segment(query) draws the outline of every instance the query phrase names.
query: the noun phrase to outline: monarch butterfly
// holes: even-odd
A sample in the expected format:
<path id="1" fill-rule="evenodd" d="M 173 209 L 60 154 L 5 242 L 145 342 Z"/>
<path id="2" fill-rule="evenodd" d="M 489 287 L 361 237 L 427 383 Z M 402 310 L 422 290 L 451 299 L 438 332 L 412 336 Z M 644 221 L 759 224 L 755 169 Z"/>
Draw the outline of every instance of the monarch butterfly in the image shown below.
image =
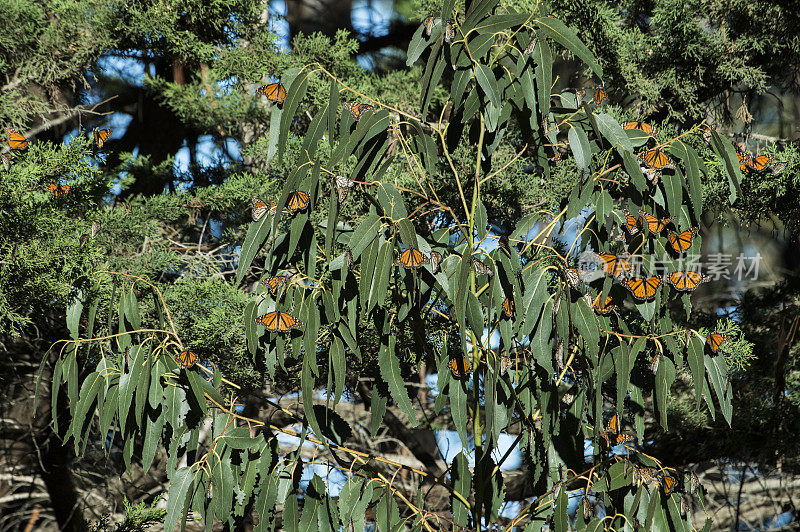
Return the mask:
<path id="1" fill-rule="evenodd" d="M 760 156 L 752 157 L 745 160 L 744 163 L 748 170 L 759 172 L 763 171 L 768 168 L 769 164 L 774 160 L 773 156 L 769 155 L 762 155 Z"/>
<path id="2" fill-rule="evenodd" d="M 769 168 L 772 172 L 772 173 L 776 175 L 780 173 L 787 167 L 788 163 L 784 161 L 785 162 L 777 162 L 772 164 Z"/>
<path id="3" fill-rule="evenodd" d="M 632 484 L 638 486 L 643 484 L 651 479 L 650 470 L 646 467 L 640 467 L 633 464 L 632 471 Z"/>
<path id="4" fill-rule="evenodd" d="M 95 142 L 98 148 L 102 149 L 105 142 L 110 136 L 113 130 L 105 128 L 107 129 L 95 130 L 93 133 Z"/>
<path id="5" fill-rule="evenodd" d="M 425 28 L 426 35 L 429 37 L 431 36 L 433 28 L 436 23 L 436 20 L 434 16 L 429 16 L 424 19 L 423 24 Z"/>
<path id="6" fill-rule="evenodd" d="M 587 497 L 582 497 L 582 511 L 584 520 L 588 520 L 592 518 L 595 514 L 595 510 L 593 505 L 592 505 Z"/>
<path id="7" fill-rule="evenodd" d="M 599 87 L 595 89 L 593 96 L 593 101 L 596 105 L 600 105 L 607 97 L 606 91 L 603 88 Z"/>
<path id="8" fill-rule="evenodd" d="M 624 277 L 632 270 L 632 266 L 629 260 L 623 257 L 607 253 L 604 253 L 599 255 L 603 263 L 603 269 L 607 274 L 611 275 L 615 278 Z"/>
<path id="9" fill-rule="evenodd" d="M 609 447 L 613 447 L 632 440 L 634 436 L 627 434 L 620 433 L 620 425 L 618 415 L 614 414 L 610 419 L 606 426 L 605 431 L 600 433 L 601 436 Z"/>
<path id="10" fill-rule="evenodd" d="M 48 190 L 53 196 L 58 198 L 62 197 L 66 195 L 70 192 L 71 188 L 69 185 L 49 184 L 48 186 Z"/>
<path id="11" fill-rule="evenodd" d="M 350 188 L 354 187 L 354 182 L 350 179 L 344 176 L 336 175 L 335 177 L 335 181 L 337 189 L 337 194 L 339 203 L 343 203 L 348 195 Z"/>
<path id="12" fill-rule="evenodd" d="M 472 257 L 472 262 L 473 270 L 476 275 L 486 275 L 492 277 L 494 272 L 484 263 L 479 259 L 475 257 Z"/>
<path id="13" fill-rule="evenodd" d="M 700 485 L 700 482 L 698 477 L 695 472 L 691 471 L 690 474 L 689 483 L 690 481 L 690 489 L 693 493 L 697 491 Z"/>
<path id="14" fill-rule="evenodd" d="M 408 268 L 417 268 L 424 264 L 429 263 L 429 259 L 423 253 L 418 250 L 413 248 L 409 248 L 401 253 L 396 263 Z"/>
<path id="15" fill-rule="evenodd" d="M 523 52 L 523 55 L 529 56 L 532 54 L 535 47 L 538 41 L 538 36 L 534 34 L 530 42 L 527 46 Z"/>
<path id="16" fill-rule="evenodd" d="M 268 212 L 274 214 L 276 210 L 276 206 L 274 202 L 271 201 L 269 205 L 260 199 L 255 197 L 251 199 L 251 214 L 253 221 L 258 221 Z"/>
<path id="17" fill-rule="evenodd" d="M 610 296 L 606 297 L 605 303 L 602 306 L 600 303 L 600 295 L 599 293 L 591 305 L 595 312 L 602 315 L 607 315 L 620 307 L 612 303 L 612 299 Z"/>
<path id="18" fill-rule="evenodd" d="M 9 136 L 9 145 L 12 150 L 25 150 L 28 146 L 28 142 L 24 136 L 18 132 L 12 129 L 8 128 L 6 130 Z"/>
<path id="19" fill-rule="evenodd" d="M 281 106 L 285 101 L 287 94 L 285 87 L 279 82 L 268 84 L 257 89 L 257 92 L 266 96 L 268 100 L 273 102 Z"/>
<path id="20" fill-rule="evenodd" d="M 729 341 L 730 339 L 729 337 L 719 333 L 712 333 L 706 336 L 706 343 L 713 353 L 717 353 L 722 345 Z"/>
<path id="21" fill-rule="evenodd" d="M 182 367 L 186 368 L 190 368 L 196 364 L 199 360 L 199 357 L 193 351 L 185 350 L 178 354 L 177 358 Z"/>
<path id="22" fill-rule="evenodd" d="M 661 218 L 661 219 L 646 213 L 639 209 L 639 214 L 644 220 L 645 225 L 646 225 L 651 233 L 657 234 L 661 232 L 674 218 L 674 217 Z"/>
<path id="23" fill-rule="evenodd" d="M 94 238 L 99 233 L 103 226 L 97 221 L 93 221 L 90 232 L 82 235 L 79 240 L 79 246 L 82 247 L 87 243 L 90 238 Z"/>
<path id="24" fill-rule="evenodd" d="M 740 171 L 743 172 L 747 172 L 748 170 L 746 163 L 750 158 L 750 156 L 740 152 L 737 152 L 738 161 L 740 162 Z"/>
<path id="25" fill-rule="evenodd" d="M 515 317 L 515 304 L 513 299 L 509 297 L 506 297 L 501 306 L 503 316 L 511 318 Z"/>
<path id="26" fill-rule="evenodd" d="M 688 497 L 684 495 L 680 497 L 679 502 L 680 500 L 680 511 L 681 517 L 685 517 L 687 513 L 689 510 L 689 502 Z"/>
<path id="27" fill-rule="evenodd" d="M 660 353 L 656 352 L 650 361 L 649 366 L 650 371 L 654 374 L 656 374 L 658 369 L 660 358 Z"/>
<path id="28" fill-rule="evenodd" d="M 586 91 L 582 89 L 580 89 L 575 92 L 576 98 L 576 103 L 579 108 L 581 106 L 586 95 Z"/>
<path id="29" fill-rule="evenodd" d="M 677 489 L 678 485 L 678 481 L 673 477 L 669 475 L 664 475 L 661 480 L 661 485 L 664 489 L 665 494 L 669 495 Z"/>
<path id="30" fill-rule="evenodd" d="M 635 217 L 626 209 L 622 211 L 625 217 L 625 222 L 622 227 L 630 236 L 634 236 L 635 234 L 639 233 L 640 229 L 640 219 Z"/>
<path id="31" fill-rule="evenodd" d="M 264 325 L 267 330 L 271 332 L 279 332 L 283 333 L 288 332 L 292 329 L 299 329 L 303 328 L 304 324 L 293 316 L 287 313 L 279 311 L 273 311 L 258 317 L 254 320 L 256 324 Z"/>
<path id="32" fill-rule="evenodd" d="M 454 378 L 459 379 L 463 379 L 468 377 L 471 372 L 471 369 L 468 360 L 464 357 L 457 358 L 451 358 L 448 364 L 448 366 Z"/>
<path id="33" fill-rule="evenodd" d="M 500 374 L 505 374 L 512 367 L 513 363 L 511 359 L 507 356 L 501 355 L 499 359 L 499 370 Z"/>
<path id="34" fill-rule="evenodd" d="M 701 135 L 703 139 L 706 143 L 710 143 L 711 141 L 713 128 L 711 126 L 707 125 L 702 125 L 700 129 L 701 129 Z"/>
<path id="35" fill-rule="evenodd" d="M 684 291 L 689 292 L 693 291 L 704 282 L 708 282 L 711 280 L 708 276 L 692 271 L 680 271 L 669 274 L 666 280 L 674 288 L 679 291 Z"/>
<path id="36" fill-rule="evenodd" d="M 343 102 L 343 107 L 349 111 L 355 120 L 359 120 L 363 114 L 367 111 L 374 109 L 374 106 L 365 103 L 351 102 Z"/>
<path id="37" fill-rule="evenodd" d="M 455 36 L 455 31 L 453 26 L 449 20 L 445 23 L 444 32 L 444 40 L 447 44 L 451 42 Z"/>
<path id="38" fill-rule="evenodd" d="M 639 277 L 628 280 L 624 283 L 626 287 L 637 300 L 648 300 L 654 298 L 658 288 L 662 282 L 662 277 L 652 276 L 645 278 Z"/>
<path id="39" fill-rule="evenodd" d="M 285 288 L 288 283 L 288 275 L 280 275 L 278 276 L 270 276 L 262 280 L 261 283 L 265 285 L 270 293 L 274 296 L 281 292 Z"/>
<path id="40" fill-rule="evenodd" d="M 638 156 L 641 161 L 648 167 L 656 170 L 669 169 L 674 169 L 675 165 L 667 154 L 657 148 L 654 148 L 643 153 Z"/>
<path id="41" fill-rule="evenodd" d="M 439 271 L 439 268 L 442 261 L 442 256 L 439 252 L 435 251 L 431 251 L 430 257 L 431 271 L 434 275 Z"/>
<path id="42" fill-rule="evenodd" d="M 3 165 L 6 171 L 10 171 L 11 166 L 10 163 L 11 159 L 11 155 L 10 152 L 6 152 L 1 155 Z"/>
<path id="43" fill-rule="evenodd" d="M 309 194 L 303 191 L 296 190 L 290 194 L 287 201 L 287 208 L 294 213 L 305 209 L 308 207 L 310 199 Z"/>
<path id="44" fill-rule="evenodd" d="M 576 268 L 569 267 L 564 269 L 564 275 L 566 280 L 572 288 L 578 290 L 582 281 L 579 272 Z"/>
<path id="45" fill-rule="evenodd" d="M 691 248 L 693 239 L 698 233 L 698 228 L 694 227 L 680 233 L 676 233 L 671 231 L 668 234 L 668 238 L 671 246 L 676 253 L 684 253 Z"/>
<path id="46" fill-rule="evenodd" d="M 644 122 L 636 121 L 629 121 L 621 124 L 622 128 L 626 130 L 639 130 L 650 136 L 655 135 L 655 130 L 652 125 Z"/>
<path id="47" fill-rule="evenodd" d="M 348 249 L 345 255 L 346 263 L 348 271 L 352 270 L 354 263 L 354 259 L 351 250 Z"/>
<path id="48" fill-rule="evenodd" d="M 661 175 L 661 171 L 653 168 L 641 167 L 641 170 L 646 179 L 650 182 L 651 185 L 656 185 L 660 179 Z"/>

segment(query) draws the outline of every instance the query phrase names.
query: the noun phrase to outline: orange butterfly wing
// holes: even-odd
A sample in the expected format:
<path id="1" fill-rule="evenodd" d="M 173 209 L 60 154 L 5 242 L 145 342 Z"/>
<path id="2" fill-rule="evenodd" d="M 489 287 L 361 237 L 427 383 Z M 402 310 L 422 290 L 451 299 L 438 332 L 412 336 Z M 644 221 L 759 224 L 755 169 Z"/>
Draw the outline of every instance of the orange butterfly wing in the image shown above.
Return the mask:
<path id="1" fill-rule="evenodd" d="M 504 317 L 515 317 L 515 304 L 513 299 L 507 297 L 503 302 L 501 307 Z"/>
<path id="2" fill-rule="evenodd" d="M 279 105 L 283 104 L 287 95 L 285 87 L 279 82 L 275 83 L 272 83 L 259 88 L 257 91 L 267 97 L 267 99 Z"/>
<path id="3" fill-rule="evenodd" d="M 254 320 L 256 324 L 264 325 L 267 330 L 271 332 L 288 332 L 292 329 L 298 329 L 303 327 L 303 323 L 293 316 L 287 313 L 279 311 L 274 311 L 258 317 Z"/>
<path id="4" fill-rule="evenodd" d="M 691 271 L 680 271 L 669 274 L 667 282 L 679 291 L 693 291 L 701 284 L 710 280 L 710 278 L 699 273 Z"/>
<path id="5" fill-rule="evenodd" d="M 9 145 L 12 150 L 25 150 L 28 146 L 28 142 L 26 138 L 21 134 L 13 129 L 7 128 L 6 130 L 9 136 Z"/>
<path id="6" fill-rule="evenodd" d="M 258 198 L 251 198 L 251 214 L 253 221 L 259 221 L 263 216 L 270 208 L 265 202 Z"/>
<path id="7" fill-rule="evenodd" d="M 448 366 L 453 376 L 458 379 L 463 379 L 467 377 L 471 371 L 471 369 L 468 361 L 464 356 L 459 358 L 453 358 L 449 361 Z"/>
<path id="8" fill-rule="evenodd" d="M 628 260 L 622 257 L 607 253 L 604 253 L 599 255 L 603 261 L 603 268 L 604 272 L 616 278 L 623 276 L 632 270 L 632 265 Z"/>
<path id="9" fill-rule="evenodd" d="M 625 218 L 625 222 L 622 228 L 631 236 L 635 235 L 640 231 L 639 227 L 640 223 L 639 219 L 630 214 L 630 213 L 626 208 L 623 212 Z"/>
<path id="10" fill-rule="evenodd" d="M 598 314 L 604 315 L 608 315 L 613 311 L 619 307 L 613 304 L 610 296 L 607 297 L 603 305 L 600 304 L 600 296 L 599 293 L 593 302 L 592 307 Z"/>
<path id="11" fill-rule="evenodd" d="M 435 23 L 435 19 L 434 16 L 429 16 L 424 19 L 423 24 L 425 28 L 426 35 L 430 37 Z"/>
<path id="12" fill-rule="evenodd" d="M 645 153 L 639 156 L 642 161 L 649 167 L 656 170 L 659 170 L 667 168 L 674 168 L 672 161 L 664 152 L 657 148 L 655 148 L 645 152 Z"/>
<path id="13" fill-rule="evenodd" d="M 105 142 L 110 136 L 112 132 L 111 129 L 102 129 L 94 131 L 94 139 L 98 148 L 102 149 Z"/>
<path id="14" fill-rule="evenodd" d="M 280 275 L 278 276 L 271 276 L 261 281 L 268 288 L 269 292 L 273 295 L 277 295 L 283 286 L 288 283 L 287 277 L 284 275 Z"/>
<path id="15" fill-rule="evenodd" d="M 199 358 L 194 352 L 188 350 L 184 350 L 177 357 L 179 362 L 183 367 L 188 368 L 192 367 L 198 362 Z"/>
<path id="16" fill-rule="evenodd" d="M 634 297 L 639 300 L 645 300 L 652 299 L 655 295 L 660 284 L 661 286 L 662 278 L 655 276 L 644 278 L 634 278 L 625 282 L 625 285 Z"/>
<path id="17" fill-rule="evenodd" d="M 293 212 L 301 211 L 307 208 L 309 204 L 310 200 L 309 194 L 303 191 L 295 190 L 289 197 L 287 204 L 287 208 Z"/>
<path id="18" fill-rule="evenodd" d="M 54 197 L 58 198 L 62 197 L 66 195 L 70 192 L 71 187 L 68 185 L 52 184 L 48 184 L 48 190 Z"/>
<path id="19" fill-rule="evenodd" d="M 355 120 L 359 121 L 364 112 L 373 109 L 372 105 L 364 103 L 352 102 L 345 102 L 343 105 L 351 114 Z"/>
<path id="20" fill-rule="evenodd" d="M 426 264 L 430 261 L 423 253 L 416 249 L 410 248 L 401 253 L 397 261 L 397 263 L 407 268 L 419 268 L 422 264 Z"/>
<path id="21" fill-rule="evenodd" d="M 661 219 L 646 213 L 640 209 L 639 213 L 641 217 L 642 217 L 650 232 L 656 234 L 661 232 L 665 228 L 668 223 L 674 219 L 674 217 L 670 217 Z"/>
<path id="22" fill-rule="evenodd" d="M 677 487 L 677 481 L 673 476 L 665 475 L 662 479 L 661 485 L 663 486 L 666 495 L 670 495 Z"/>
<path id="23" fill-rule="evenodd" d="M 606 91 L 602 88 L 596 88 L 593 95 L 593 100 L 596 105 L 599 105 L 606 99 L 607 95 Z"/>
<path id="24" fill-rule="evenodd" d="M 723 344 L 730 340 L 730 338 L 722 334 L 718 333 L 712 333 L 707 336 L 706 341 L 707 344 L 712 351 L 712 352 L 717 353 Z"/>
<path id="25" fill-rule="evenodd" d="M 697 228 L 692 228 L 678 234 L 671 231 L 668 235 L 669 242 L 674 251 L 678 253 L 683 253 L 690 249 L 692 244 L 693 239 L 697 234 Z"/>
<path id="26" fill-rule="evenodd" d="M 643 131 L 646 135 L 653 135 L 655 130 L 652 125 L 643 122 L 633 121 L 621 123 L 623 129 L 631 130 L 635 129 Z"/>
<path id="27" fill-rule="evenodd" d="M 762 155 L 747 159 L 744 163 L 747 168 L 756 172 L 760 172 L 766 169 L 774 158 L 770 155 Z"/>

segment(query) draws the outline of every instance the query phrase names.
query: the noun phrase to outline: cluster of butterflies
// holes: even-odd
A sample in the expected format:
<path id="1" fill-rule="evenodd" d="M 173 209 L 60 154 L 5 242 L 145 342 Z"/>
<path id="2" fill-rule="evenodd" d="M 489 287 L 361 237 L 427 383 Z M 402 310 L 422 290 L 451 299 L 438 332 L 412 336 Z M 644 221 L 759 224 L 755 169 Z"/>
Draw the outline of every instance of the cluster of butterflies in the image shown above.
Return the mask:
<path id="1" fill-rule="evenodd" d="M 597 254 L 603 272 L 611 276 L 628 290 L 637 301 L 653 300 L 662 282 L 668 282 L 676 291 L 689 292 L 693 291 L 703 283 L 710 281 L 709 277 L 693 271 L 682 271 L 672 272 L 664 276 L 630 277 L 633 267 L 629 255 L 617 255 L 609 253 Z M 646 225 L 652 234 L 660 234 L 674 218 L 657 218 L 640 210 L 638 219 L 624 209 L 625 223 L 622 228 L 630 234 L 639 234 L 642 224 Z M 699 233 L 696 227 L 679 233 L 669 232 L 670 245 L 677 254 L 682 254 L 691 248 L 693 238 Z M 583 278 L 577 268 L 569 267 L 564 270 L 565 278 L 573 288 L 580 291 Z M 591 305 L 597 313 L 607 315 L 619 307 L 612 304 L 610 296 L 602 305 L 597 297 Z"/>
<path id="2" fill-rule="evenodd" d="M 740 165 L 740 170 L 744 173 L 758 173 L 768 171 L 777 174 L 783 171 L 787 167 L 787 162 L 781 162 L 775 161 L 774 156 L 767 154 L 755 156 L 737 150 L 737 154 Z"/>
<path id="3" fill-rule="evenodd" d="M 594 92 L 590 101 L 596 105 L 601 105 L 607 98 L 607 93 L 605 89 L 601 87 L 594 88 Z M 579 89 L 575 91 L 577 105 L 579 108 L 586 99 L 586 91 L 583 89 Z"/>
<path id="4" fill-rule="evenodd" d="M 310 201 L 310 197 L 307 192 L 299 190 L 295 190 L 287 197 L 286 208 L 293 214 L 302 211 L 308 208 Z M 255 197 L 251 199 L 251 216 L 253 221 L 257 223 L 266 213 L 275 214 L 277 210 L 277 206 L 273 200 L 268 203 L 259 198 Z M 350 189 L 354 186 L 354 182 L 345 176 L 335 175 L 334 178 L 339 203 L 343 203 L 346 199 L 349 193 Z"/>
<path id="5" fill-rule="evenodd" d="M 463 380 L 468 378 L 472 372 L 468 359 L 463 355 L 458 357 L 451 357 L 448 362 L 447 366 L 454 378 L 458 380 Z M 515 361 L 521 358 L 522 347 L 516 344 L 513 350 L 513 357 L 503 355 L 499 355 L 498 364 L 499 374 L 505 374 L 514 365 Z"/>
<path id="6" fill-rule="evenodd" d="M 272 83 L 260 87 L 255 91 L 259 94 L 266 96 L 268 100 L 282 107 L 287 95 L 286 87 L 280 81 Z M 373 105 L 367 103 L 351 102 L 343 102 L 342 105 L 350 113 L 357 122 L 365 112 L 375 109 Z"/>
<path id="7" fill-rule="evenodd" d="M 307 209 L 310 201 L 310 196 L 306 191 L 295 190 L 287 198 L 286 208 L 293 214 Z M 251 199 L 251 214 L 253 221 L 259 221 L 266 213 L 275 214 L 277 210 L 277 206 L 273 200 L 268 204 L 262 200 L 255 197 Z"/>
<path id="8" fill-rule="evenodd" d="M 664 489 L 665 495 L 669 496 L 673 493 L 680 493 L 684 492 L 683 482 L 675 475 L 663 470 L 658 470 L 647 466 L 633 464 L 626 458 L 617 457 L 618 460 L 623 460 L 627 470 L 630 466 L 632 475 L 632 483 L 637 486 L 644 485 L 647 489 L 647 485 L 654 482 Z M 618 413 L 613 413 L 605 424 L 604 431 L 600 432 L 601 441 L 609 448 L 624 444 L 635 439 L 635 436 L 622 430 L 620 419 Z M 699 479 L 695 473 L 691 472 L 688 476 L 689 492 L 696 493 L 700 485 Z M 685 514 L 688 509 L 688 501 L 684 495 L 681 499 L 681 513 Z"/>
<path id="9" fill-rule="evenodd" d="M 8 135 L 8 143 L 10 151 L 3 153 L 1 159 L 6 171 L 9 171 L 11 167 L 11 162 L 13 154 L 18 153 L 27 149 L 29 144 L 25 136 L 17 131 L 10 128 L 5 128 Z M 68 185 L 64 185 L 56 183 L 51 183 L 47 185 L 46 190 L 56 198 L 62 198 L 70 193 L 71 187 Z M 111 129 L 105 128 L 93 131 L 93 136 L 98 149 L 102 149 L 106 141 L 112 133 Z"/>
<path id="10" fill-rule="evenodd" d="M 437 18 L 433 16 L 429 16 L 424 19 L 423 23 L 427 37 L 431 37 L 434 27 L 442 22 L 441 18 Z M 447 20 L 444 25 L 443 31 L 444 35 L 444 41 L 449 44 L 455 36 L 455 29 L 451 21 Z"/>

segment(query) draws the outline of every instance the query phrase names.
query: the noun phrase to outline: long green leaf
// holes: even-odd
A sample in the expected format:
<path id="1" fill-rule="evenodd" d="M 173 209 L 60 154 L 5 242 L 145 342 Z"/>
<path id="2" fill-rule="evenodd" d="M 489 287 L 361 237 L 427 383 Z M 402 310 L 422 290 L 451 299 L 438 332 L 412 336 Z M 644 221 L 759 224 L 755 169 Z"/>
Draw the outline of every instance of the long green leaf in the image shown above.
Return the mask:
<path id="1" fill-rule="evenodd" d="M 407 416 L 412 426 L 418 425 L 418 420 L 406 389 L 400 368 L 399 360 L 395 352 L 396 336 L 392 334 L 389 338 L 388 344 L 382 345 L 379 351 L 378 360 L 382 379 L 388 384 L 391 395 L 400 408 Z"/>
<path id="2" fill-rule="evenodd" d="M 536 19 L 535 22 L 543 33 L 563 46 L 569 51 L 579 58 L 599 77 L 603 78 L 603 71 L 590 50 L 577 36 L 574 31 L 559 20 L 555 18 L 548 17 L 541 19 Z"/>
<path id="3" fill-rule="evenodd" d="M 281 162 L 287 143 L 289 129 L 295 113 L 300 103 L 305 96 L 308 84 L 308 76 L 311 74 L 303 69 L 295 78 L 287 90 L 287 94 L 283 104 L 283 110 L 281 116 L 278 145 L 278 157 Z"/>
<path id="4" fill-rule="evenodd" d="M 173 531 L 183 511 L 186 498 L 194 482 L 194 475 L 190 467 L 184 467 L 176 471 L 171 480 L 168 492 L 167 505 L 167 512 L 164 524 L 164 530 Z"/>

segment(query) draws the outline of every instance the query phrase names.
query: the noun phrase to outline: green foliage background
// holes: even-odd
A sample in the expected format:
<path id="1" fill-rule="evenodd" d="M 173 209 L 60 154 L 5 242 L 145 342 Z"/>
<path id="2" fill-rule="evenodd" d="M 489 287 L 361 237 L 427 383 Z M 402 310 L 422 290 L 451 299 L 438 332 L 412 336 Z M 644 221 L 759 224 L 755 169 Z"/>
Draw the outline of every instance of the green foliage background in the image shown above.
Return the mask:
<path id="1" fill-rule="evenodd" d="M 501 432 L 517 436 L 526 452 L 525 485 L 545 502 L 523 510 L 518 525 L 566 528 L 566 492 L 591 483 L 592 499 L 629 518 L 691 526 L 679 510 L 681 497 L 693 495 L 681 472 L 663 468 L 648 448 L 612 465 L 599 443 L 606 413 L 617 410 L 642 445 L 647 431 L 675 430 L 670 416 L 702 428 L 720 411 L 729 426 L 735 401 L 727 381 L 742 375 L 754 361 L 749 329 L 691 312 L 691 304 L 664 287 L 654 306 L 628 303 L 614 318 L 598 317 L 560 276 L 567 250 L 551 239 L 540 249 L 520 242 L 533 223 L 572 218 L 588 205 L 603 214 L 583 236 L 597 251 L 624 251 L 612 239 L 623 208 L 677 216 L 680 228 L 734 213 L 741 220 L 794 219 L 798 153 L 786 148 L 777 155 L 789 168 L 777 175 L 739 173 L 733 146 L 723 135 L 704 142 L 698 124 L 703 118 L 720 123 L 732 115 L 717 99 L 726 92 L 743 94 L 745 104 L 770 83 L 784 83 L 798 45 L 784 13 L 752 3 L 707 7 L 702 21 L 690 5 L 532 4 L 523 2 L 419 3 L 407 8 L 419 17 L 452 9 L 457 38 L 445 44 L 438 28 L 428 39 L 419 25 L 409 45 L 410 67 L 364 70 L 351 58 L 360 45 L 347 34 L 295 36 L 289 53 L 280 53 L 254 2 L 58 3 L 43 11 L 31 2 L 4 0 L 13 31 L 0 37 L 0 70 L 7 74 L 0 100 L 0 122 L 22 131 L 36 131 L 90 83 L 98 100 L 123 107 L 135 101 L 167 123 L 137 142 L 121 137 L 99 152 L 85 133 L 61 143 L 57 128 L 44 128 L 25 153 L 14 153 L 0 196 L 0 322 L 11 339 L 41 328 L 52 345 L 53 409 L 69 412 L 55 430 L 81 457 L 89 441 L 102 441 L 110 427 L 120 435 L 124 468 L 148 468 L 158 450 L 167 450 L 168 528 L 192 509 L 210 525 L 216 518 L 235 528 L 252 512 L 263 529 L 289 523 L 362 523 L 366 512 L 417 528 L 435 527 L 434 514 L 466 528 L 497 515 L 507 490 L 491 453 Z M 372 433 L 394 409 L 406 423 L 424 422 L 407 383 L 422 365 L 440 370 L 434 424 L 457 429 L 465 449 L 444 474 L 426 470 L 414 490 L 398 491 L 367 461 L 354 459 L 333 401 L 312 407 L 313 388 L 357 390 L 370 405 Z M 275 432 L 294 430 L 284 425 L 249 431 L 265 419 L 235 412 L 234 398 L 267 401 L 291 391 L 301 393 L 301 440 L 312 430 L 337 465 L 355 472 L 336 501 L 317 476 L 303 493 L 299 481 L 300 448 L 278 459 Z M 175 171 L 173 155 L 181 142 L 207 134 L 241 141 L 242 160 Z M 632 156 L 644 142 L 663 146 L 682 164 L 655 189 L 647 187 Z M 310 212 L 251 223 L 248 202 L 254 196 L 281 202 L 295 187 L 313 193 Z M 470 250 L 490 225 L 516 243 L 506 256 L 500 249 L 479 256 L 497 273 L 491 278 L 471 274 Z M 142 58 L 153 67 L 141 86 L 122 82 L 96 63 L 107 53 Z M 445 274 L 413 273 L 391 263 L 410 245 L 446 254 Z M 287 309 L 307 325 L 287 341 L 254 327 L 253 317 L 275 308 Z M 764 38 L 745 22 L 758 15 L 781 21 L 773 31 L 787 36 L 765 57 Z M 610 97 L 604 106 L 574 106 L 573 89 L 598 87 L 605 81 Z M 282 271 L 294 276 L 285 298 L 267 297 L 257 281 Z M 500 373 L 498 355 L 513 352 L 512 335 L 532 346 L 512 373 Z M 614 124 L 646 118 L 658 126 L 655 142 L 626 134 Z M 280 109 L 253 89 L 279 76 L 290 94 Z M 704 352 L 699 338 L 712 329 L 734 336 L 719 358 Z M 461 355 L 473 358 L 471 387 L 449 377 L 446 362 Z M 368 99 L 378 108 L 355 124 L 337 102 Z M 342 206 L 336 202 L 332 174 L 347 175 L 359 182 Z M 499 351 L 466 349 L 481 342 L 484 326 L 497 327 L 503 338 Z M 446 489 L 450 506 L 428 510 L 423 496 L 432 484 Z M 184 348 L 194 351 L 208 368 L 180 369 L 173 358 Z M 624 292 L 607 279 L 583 289 L 625 300 Z M 633 465 L 654 470 L 650 497 L 632 476 Z M 516 296 L 517 320 L 500 319 L 498 306 L 506 295 Z M 573 68 L 569 77 L 548 77 L 550 53 Z M 667 353 L 653 377 L 641 363 L 658 349 Z M 203 419 L 211 420 L 214 447 L 197 446 Z M 594 439 L 594 472 L 583 460 L 583 436 Z M 657 491 L 667 474 L 684 484 L 676 494 Z M 54 181 L 72 186 L 70 194 L 56 199 L 45 188 Z M 566 137 L 570 127 L 586 135 L 589 153 Z M 585 179 L 602 173 L 619 181 L 606 188 Z M 535 30 L 540 40 L 532 58 L 521 54 Z M 564 376 L 573 371 L 572 402 L 564 401 Z M 463 53 L 462 33 L 482 24 L 487 29 L 467 34 L 471 55 Z M 542 130 L 542 118 L 561 123 L 560 135 Z M 647 240 L 648 253 L 663 251 L 666 238 Z M 100 234 L 81 245 L 94 220 L 103 224 Z M 347 248 L 358 264 L 352 273 L 343 268 Z M 478 441 L 473 469 L 466 464 L 472 441 Z M 101 126 L 103 115 L 84 114 L 89 126 Z M 439 316 L 424 308 L 428 299 L 438 299 Z M 456 222 L 477 231 L 449 235 Z M 597 527 L 600 520 L 588 515 L 578 526 Z M 671 336 L 682 329 L 699 329 L 697 336 Z M 285 249 L 286 238 L 300 242 L 294 253 Z M 679 400 L 666 401 L 674 382 Z M 258 249 L 248 261 L 239 249 Z M 560 342 L 572 364 L 559 358 Z M 466 80 L 463 98 L 453 87 Z M 82 102 L 81 110 L 106 111 Z"/>

